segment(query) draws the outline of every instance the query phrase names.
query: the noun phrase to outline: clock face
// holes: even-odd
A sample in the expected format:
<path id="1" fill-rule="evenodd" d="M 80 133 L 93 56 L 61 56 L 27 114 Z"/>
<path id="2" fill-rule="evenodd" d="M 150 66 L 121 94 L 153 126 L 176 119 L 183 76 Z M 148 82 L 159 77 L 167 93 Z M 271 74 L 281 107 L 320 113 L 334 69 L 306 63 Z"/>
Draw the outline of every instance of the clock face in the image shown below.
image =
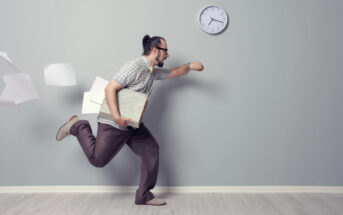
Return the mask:
<path id="1" fill-rule="evenodd" d="M 228 21 L 228 17 L 224 9 L 221 8 L 216 6 L 206 6 L 200 13 L 199 18 L 199 22 L 201 29 L 207 33 L 212 34 L 217 34 L 221 32 L 226 28 Z"/>

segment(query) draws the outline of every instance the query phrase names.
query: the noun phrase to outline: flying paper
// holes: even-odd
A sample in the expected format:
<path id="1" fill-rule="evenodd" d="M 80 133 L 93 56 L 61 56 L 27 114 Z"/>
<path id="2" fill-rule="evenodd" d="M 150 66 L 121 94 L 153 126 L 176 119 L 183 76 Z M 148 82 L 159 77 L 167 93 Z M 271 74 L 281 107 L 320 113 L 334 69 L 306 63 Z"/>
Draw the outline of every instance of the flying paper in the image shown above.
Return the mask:
<path id="1" fill-rule="evenodd" d="M 20 73 L 20 70 L 14 65 L 12 61 L 9 57 L 6 52 L 4 52 L 0 51 L 0 57 L 4 59 L 9 66 L 13 68 L 16 72 Z"/>
<path id="2" fill-rule="evenodd" d="M 46 67 L 45 66 L 44 73 L 45 83 L 46 85 L 57 86 L 69 86 L 76 85 L 77 83 L 74 71 L 71 65 L 66 63 L 61 63 L 57 64 L 52 64 Z"/>
<path id="3" fill-rule="evenodd" d="M 0 52 L 0 57 L 4 59 L 9 65 L 18 72 L 8 74 L 3 76 L 4 82 L 5 82 L 5 86 L 4 90 L 0 96 L 0 104 L 5 106 L 14 107 L 18 107 L 22 103 L 30 100 L 39 98 L 38 94 L 28 74 L 26 73 L 20 72 L 12 62 L 12 61 L 8 56 L 6 52 Z"/>
<path id="4" fill-rule="evenodd" d="M 6 52 L 1 52 L 0 50 L 0 57 L 1 57 L 6 61 L 10 63 L 14 63 L 12 61 L 8 56 Z"/>
<path id="5" fill-rule="evenodd" d="M 108 83 L 108 81 L 97 76 L 92 86 L 90 91 L 84 93 L 83 103 L 82 108 L 82 113 L 85 114 L 94 113 L 98 114 L 99 112 L 100 107 L 105 97 L 105 88 Z"/>
<path id="6" fill-rule="evenodd" d="M 109 81 L 106 80 L 102 78 L 97 76 L 94 82 L 90 91 L 90 95 L 89 96 L 90 100 L 96 103 L 101 105 L 105 96 L 105 89 Z"/>
<path id="7" fill-rule="evenodd" d="M 88 114 L 95 113 L 99 113 L 100 107 L 100 105 L 91 101 L 89 97 L 90 93 L 91 92 L 84 92 L 83 102 L 82 107 L 82 114 Z"/>
<path id="8" fill-rule="evenodd" d="M 33 85 L 29 76 L 27 73 L 14 73 L 3 76 L 4 81 L 6 85 L 5 88 L 0 97 L 0 104 L 11 107 L 16 107 L 20 104 L 27 101 L 34 99 L 38 99 L 39 97 L 37 92 Z"/>

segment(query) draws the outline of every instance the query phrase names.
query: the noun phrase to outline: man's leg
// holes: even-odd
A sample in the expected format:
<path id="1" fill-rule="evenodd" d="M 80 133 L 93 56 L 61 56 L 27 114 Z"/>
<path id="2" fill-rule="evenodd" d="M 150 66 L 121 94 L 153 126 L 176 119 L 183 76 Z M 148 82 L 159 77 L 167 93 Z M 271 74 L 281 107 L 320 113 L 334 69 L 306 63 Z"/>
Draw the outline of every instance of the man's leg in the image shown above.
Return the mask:
<path id="1" fill-rule="evenodd" d="M 146 127 L 142 123 L 139 129 L 135 129 L 131 130 L 129 136 L 129 140 L 126 142 L 133 152 L 140 156 L 142 161 L 141 166 L 141 174 L 139 187 L 136 193 L 136 197 L 135 202 L 137 204 L 145 204 L 150 200 L 154 199 L 154 195 L 149 190 L 153 189 L 156 183 L 158 174 L 159 156 L 159 146 L 157 142 Z M 166 203 L 160 202 L 161 205 Z"/>
<path id="2" fill-rule="evenodd" d="M 71 126 L 70 130 L 70 134 L 76 136 L 86 156 L 91 164 L 97 167 L 102 167 L 106 165 L 120 150 L 123 146 L 128 137 L 128 132 L 113 127 L 113 126 L 101 123 L 98 123 L 98 127 L 97 138 L 93 135 L 91 127 L 88 121 L 84 120 L 79 120 Z"/>

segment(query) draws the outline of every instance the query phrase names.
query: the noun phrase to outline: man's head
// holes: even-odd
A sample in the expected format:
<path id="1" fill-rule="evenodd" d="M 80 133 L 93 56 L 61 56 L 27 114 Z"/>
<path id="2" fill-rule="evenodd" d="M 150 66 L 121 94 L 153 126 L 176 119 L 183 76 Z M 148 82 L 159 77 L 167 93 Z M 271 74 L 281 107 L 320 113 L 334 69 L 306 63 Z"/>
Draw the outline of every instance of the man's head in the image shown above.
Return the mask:
<path id="1" fill-rule="evenodd" d="M 167 44 L 164 38 L 158 36 L 150 37 L 149 35 L 145 35 L 143 38 L 142 42 L 143 44 L 143 55 L 144 55 L 150 58 L 154 59 L 155 63 L 160 67 L 163 67 L 164 61 L 164 60 L 168 58 L 168 51 Z"/>

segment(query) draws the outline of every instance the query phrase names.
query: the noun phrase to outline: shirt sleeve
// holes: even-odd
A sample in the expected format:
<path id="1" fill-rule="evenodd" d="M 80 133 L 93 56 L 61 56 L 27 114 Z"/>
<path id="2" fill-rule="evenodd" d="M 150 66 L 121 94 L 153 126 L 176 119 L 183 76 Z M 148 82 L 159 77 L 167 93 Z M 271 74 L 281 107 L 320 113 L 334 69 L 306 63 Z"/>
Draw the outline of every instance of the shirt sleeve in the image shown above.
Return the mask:
<path id="1" fill-rule="evenodd" d="M 128 62 L 120 69 L 118 73 L 115 74 L 112 78 L 112 79 L 117 81 L 121 84 L 122 88 L 124 88 L 133 83 L 136 73 L 135 71 L 137 71 L 138 67 L 135 63 L 131 62 Z"/>
<path id="2" fill-rule="evenodd" d="M 170 70 L 164 68 L 156 67 L 154 68 L 155 76 L 155 80 L 163 80 L 167 79 L 170 73 Z"/>

